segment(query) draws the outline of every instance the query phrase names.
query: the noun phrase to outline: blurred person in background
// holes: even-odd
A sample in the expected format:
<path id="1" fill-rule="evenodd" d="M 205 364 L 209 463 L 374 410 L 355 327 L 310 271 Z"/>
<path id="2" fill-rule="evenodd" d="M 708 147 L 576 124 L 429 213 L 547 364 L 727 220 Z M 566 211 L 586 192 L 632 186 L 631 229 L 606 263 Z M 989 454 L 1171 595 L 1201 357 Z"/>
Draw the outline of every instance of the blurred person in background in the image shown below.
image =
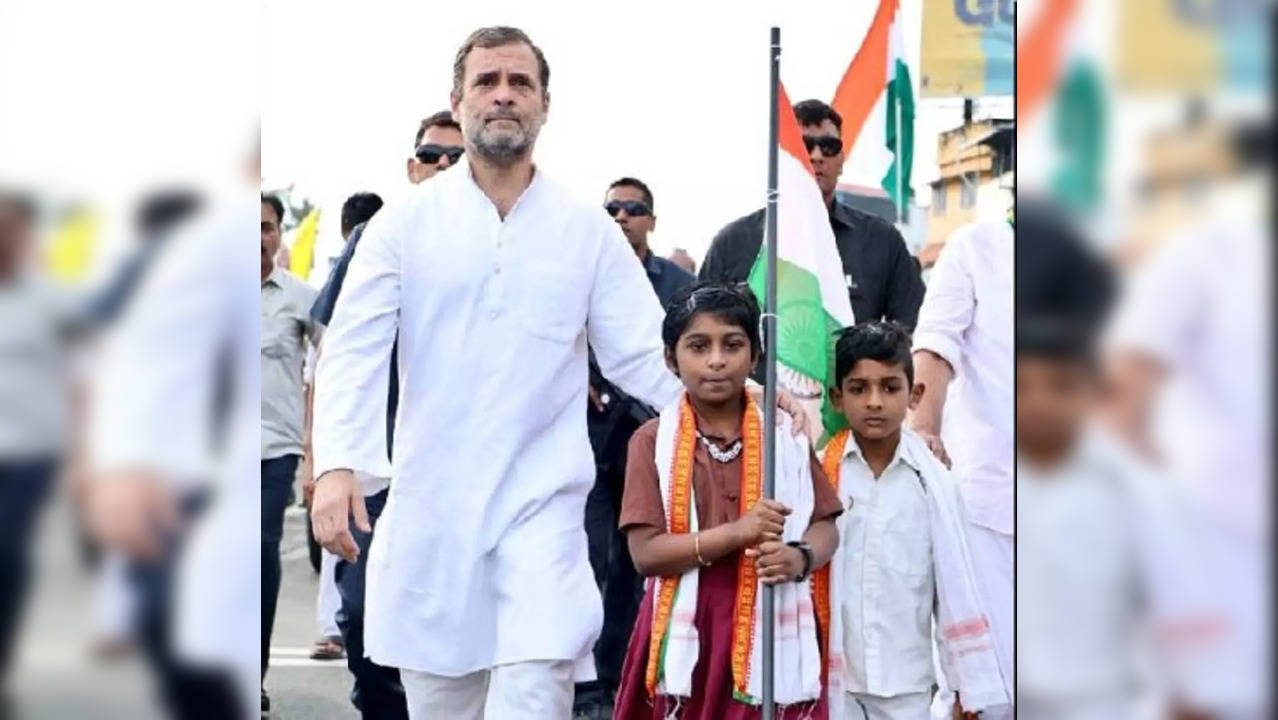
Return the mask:
<path id="1" fill-rule="evenodd" d="M 1015 535 L 1013 472 L 1013 365 L 1014 235 L 1010 222 L 1001 220 L 964 226 L 950 235 L 931 273 L 913 340 L 915 372 L 924 390 L 918 405 L 911 413 L 909 425 L 925 440 L 938 458 L 955 472 L 969 521 L 968 537 L 1006 688 L 1007 696 L 1015 699 L 1013 656 L 1015 577 L 1014 557 Z M 985 713 L 989 717 L 1014 714 L 1014 707 Z"/>
<path id="2" fill-rule="evenodd" d="M 1026 201 L 1020 211 L 1016 279 L 1016 517 L 1017 521 L 1016 650 L 1018 716 L 1035 719 L 1130 718 L 1149 706 L 1172 710 L 1172 717 L 1201 718 L 1215 673 L 1204 661 L 1219 617 L 1201 587 L 1198 564 L 1186 527 L 1184 509 L 1172 487 L 1095 422 L 1104 389 L 1097 346 L 1102 326 L 1116 293 L 1115 277 L 1101 258 L 1085 245 L 1063 216 L 1047 206 Z"/>
<path id="3" fill-rule="evenodd" d="M 819 100 L 805 100 L 794 106 L 816 179 L 830 213 L 830 220 L 856 322 L 892 319 L 913 330 L 925 290 L 918 266 L 910 254 L 899 231 L 887 221 L 839 202 L 835 192 L 846 155 L 841 133 L 842 118 L 835 110 Z M 764 232 L 765 208 L 728 223 L 713 239 L 698 276 L 702 280 L 745 282 L 758 255 Z"/>
<path id="4" fill-rule="evenodd" d="M 34 236 L 38 210 L 32 198 L 0 189 L 0 716 L 7 716 L 9 703 L 7 681 L 23 608 L 32 580 L 31 551 L 40 513 L 49 497 L 66 448 L 70 412 L 66 344 L 73 319 L 72 306 L 66 294 L 43 276 L 34 264 Z"/>
<path id="5" fill-rule="evenodd" d="M 411 183 L 417 184 L 434 176 L 437 172 L 457 164 L 465 150 L 460 126 L 449 111 L 445 110 L 423 119 L 415 136 L 414 147 L 414 155 L 407 160 L 407 174 Z"/>
<path id="6" fill-rule="evenodd" d="M 316 291 L 273 262 L 280 247 L 283 206 L 279 198 L 263 194 L 261 201 L 261 456 L 262 599 L 261 666 L 263 680 L 269 664 L 270 644 L 282 573 L 279 551 L 288 496 L 305 448 L 305 393 L 303 385 L 303 367 L 308 345 L 318 343 L 320 327 L 309 314 L 317 295 Z M 269 710 L 269 699 L 263 687 L 262 694 L 262 711 Z"/>
<path id="7" fill-rule="evenodd" d="M 604 624 L 594 652 L 598 680 L 576 685 L 573 716 L 580 718 L 611 718 L 613 698 L 618 687 L 625 650 L 643 592 L 642 580 L 635 571 L 625 538 L 618 528 L 629 439 L 641 424 L 657 415 L 652 408 L 632 397 L 603 377 L 591 352 L 589 364 L 590 378 L 587 424 L 596 463 L 596 483 L 587 498 L 585 520 L 590 560 L 604 603 Z M 668 303 L 677 291 L 697 280 L 670 260 L 654 255 L 647 241 L 656 224 L 654 197 L 649 187 L 639 179 L 624 176 L 611 184 L 605 194 L 604 210 L 612 217 L 628 241 L 663 307 Z"/>
<path id="8" fill-rule="evenodd" d="M 1126 290 L 1106 339 L 1107 396 L 1104 410 L 1109 424 L 1130 447 L 1158 465 L 1191 498 L 1194 541 L 1208 553 L 1207 573 L 1199 582 L 1217 590 L 1228 620 L 1227 641 L 1219 659 L 1229 683 L 1221 688 L 1219 702 L 1228 717 L 1268 717 L 1267 685 L 1271 677 L 1268 651 L 1270 590 L 1265 578 L 1269 560 L 1270 499 L 1268 454 L 1270 445 L 1269 334 L 1271 246 L 1262 212 L 1270 197 L 1267 174 L 1272 157 L 1272 135 L 1262 123 L 1233 122 L 1215 137 L 1225 141 L 1201 157 L 1213 159 L 1213 168 L 1195 165 L 1196 219 L 1173 230 L 1129 276 Z"/>

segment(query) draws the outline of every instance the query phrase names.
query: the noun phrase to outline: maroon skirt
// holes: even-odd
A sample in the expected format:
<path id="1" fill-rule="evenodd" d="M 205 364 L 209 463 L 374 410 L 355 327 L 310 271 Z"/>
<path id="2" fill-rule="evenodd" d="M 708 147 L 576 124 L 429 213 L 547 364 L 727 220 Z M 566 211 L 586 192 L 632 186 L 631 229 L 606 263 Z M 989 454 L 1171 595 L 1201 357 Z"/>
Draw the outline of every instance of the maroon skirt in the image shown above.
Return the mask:
<path id="1" fill-rule="evenodd" d="M 678 716 L 682 720 L 756 720 L 762 716 L 758 708 L 733 699 L 731 659 L 732 625 L 738 569 L 737 553 L 700 570 L 698 596 L 694 624 L 699 634 L 700 648 L 692 679 L 693 697 L 683 700 Z M 613 720 L 663 720 L 674 702 L 666 696 L 649 698 L 646 687 L 646 674 L 652 625 L 654 581 L 649 580 L 626 655 L 615 705 Z M 818 702 L 777 708 L 777 720 L 797 720 L 801 718 L 829 720 L 824 688 Z"/>

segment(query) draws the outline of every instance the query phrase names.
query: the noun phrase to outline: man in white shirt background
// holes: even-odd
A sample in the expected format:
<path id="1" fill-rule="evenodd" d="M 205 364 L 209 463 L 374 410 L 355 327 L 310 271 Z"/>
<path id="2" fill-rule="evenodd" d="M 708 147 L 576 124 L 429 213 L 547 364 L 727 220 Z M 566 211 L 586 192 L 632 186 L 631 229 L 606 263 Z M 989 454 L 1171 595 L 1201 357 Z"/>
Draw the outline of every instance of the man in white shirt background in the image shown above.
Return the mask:
<path id="1" fill-rule="evenodd" d="M 930 276 L 913 340 L 916 375 L 926 390 L 909 423 L 956 475 L 969 520 L 968 536 L 996 646 L 1001 671 L 1007 684 L 1008 697 L 1013 697 L 1014 565 L 1013 463 L 1014 293 L 1014 234 L 1008 221 L 965 225 L 949 238 Z M 955 383 L 947 408 L 951 382 Z"/>

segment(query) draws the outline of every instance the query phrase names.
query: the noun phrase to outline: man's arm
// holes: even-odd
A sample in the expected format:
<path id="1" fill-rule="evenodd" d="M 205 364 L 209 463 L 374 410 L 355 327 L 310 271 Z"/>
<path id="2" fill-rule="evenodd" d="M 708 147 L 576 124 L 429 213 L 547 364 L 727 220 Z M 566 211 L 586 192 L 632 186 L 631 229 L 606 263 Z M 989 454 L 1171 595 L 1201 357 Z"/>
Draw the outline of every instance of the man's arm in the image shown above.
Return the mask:
<path id="1" fill-rule="evenodd" d="M 963 262 L 963 240 L 954 237 L 947 245 L 937 262 L 921 308 L 913 342 L 916 382 L 923 383 L 924 391 L 918 406 L 911 414 L 909 420 L 910 427 L 920 434 L 940 460 L 949 466 L 949 459 L 940 439 L 940 433 L 947 390 L 960 362 L 964 334 L 971 324 L 975 307 L 973 281 Z"/>
<path id="2" fill-rule="evenodd" d="M 400 214 L 386 208 L 371 221 L 360 243 L 360 252 L 352 257 L 342 289 L 342 302 L 336 303 L 317 363 L 314 406 L 314 472 L 317 478 L 312 506 L 312 523 L 318 542 L 351 562 L 358 557 L 358 548 L 350 534 L 348 519 L 353 515 L 359 528 L 369 529 L 360 485 L 353 471 L 362 470 L 378 476 L 389 475 L 383 437 L 386 419 L 381 398 L 385 398 L 400 306 L 400 248 L 404 227 Z"/>
<path id="3" fill-rule="evenodd" d="M 626 393 L 659 410 L 678 397 L 684 387 L 665 364 L 661 328 L 664 316 L 656 294 L 617 226 L 609 224 L 596 265 L 587 320 L 588 338 L 602 375 Z"/>

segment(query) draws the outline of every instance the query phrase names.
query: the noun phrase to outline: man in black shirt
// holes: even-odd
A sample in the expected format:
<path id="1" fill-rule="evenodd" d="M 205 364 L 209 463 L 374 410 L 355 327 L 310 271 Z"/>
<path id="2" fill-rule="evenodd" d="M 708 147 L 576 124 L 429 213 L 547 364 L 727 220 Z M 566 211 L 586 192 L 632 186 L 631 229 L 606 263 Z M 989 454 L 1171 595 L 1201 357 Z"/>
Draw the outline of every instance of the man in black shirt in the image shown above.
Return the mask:
<path id="1" fill-rule="evenodd" d="M 892 224 L 876 216 L 848 207 L 837 200 L 835 190 L 845 157 L 845 149 L 840 135 L 842 119 L 831 107 L 817 100 L 806 100 L 794 106 L 817 181 L 826 203 L 856 322 L 872 320 L 894 320 L 913 330 L 924 294 L 924 288 L 917 265 L 908 251 L 900 234 Z M 761 209 L 726 225 L 712 241 L 699 274 L 700 280 L 745 282 L 762 244 L 766 211 Z"/>

